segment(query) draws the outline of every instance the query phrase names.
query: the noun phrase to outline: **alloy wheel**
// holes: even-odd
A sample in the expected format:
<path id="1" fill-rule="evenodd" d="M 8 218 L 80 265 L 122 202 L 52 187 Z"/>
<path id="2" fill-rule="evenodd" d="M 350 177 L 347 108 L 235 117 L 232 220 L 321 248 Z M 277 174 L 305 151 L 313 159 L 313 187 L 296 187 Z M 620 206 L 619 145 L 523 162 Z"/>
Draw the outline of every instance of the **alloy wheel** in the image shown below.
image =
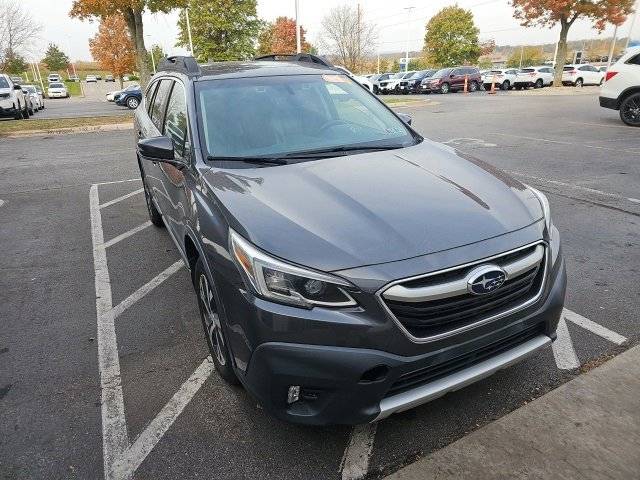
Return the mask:
<path id="1" fill-rule="evenodd" d="M 137 108 L 139 103 L 137 99 L 133 97 L 127 100 L 127 105 L 130 109 L 134 109 Z"/>
<path id="2" fill-rule="evenodd" d="M 626 124 L 633 126 L 640 126 L 640 95 L 634 95 L 623 101 L 620 109 L 620 113 L 623 120 Z"/>
<path id="3" fill-rule="evenodd" d="M 225 345 L 221 329 L 221 325 L 215 304 L 212 291 L 206 276 L 201 274 L 199 280 L 199 301 L 201 305 L 201 311 L 205 324 L 207 335 L 207 339 L 215 355 L 216 359 L 220 365 L 224 366 L 226 363 L 224 352 Z"/>

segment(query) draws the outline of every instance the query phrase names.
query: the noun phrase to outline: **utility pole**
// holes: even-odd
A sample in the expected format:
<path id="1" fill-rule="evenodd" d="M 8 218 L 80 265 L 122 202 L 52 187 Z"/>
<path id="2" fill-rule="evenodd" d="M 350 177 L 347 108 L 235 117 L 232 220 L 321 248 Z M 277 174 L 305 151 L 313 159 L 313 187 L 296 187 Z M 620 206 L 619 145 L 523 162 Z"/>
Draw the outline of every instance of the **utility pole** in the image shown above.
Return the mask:
<path id="1" fill-rule="evenodd" d="M 521 45 L 521 49 L 520 62 L 519 68 L 522 69 L 523 60 L 524 46 L 525 45 Z"/>
<path id="2" fill-rule="evenodd" d="M 299 19 L 299 0 L 295 0 L 295 11 L 296 33 L 296 50 L 298 54 L 301 53 L 301 33 Z"/>
<path id="3" fill-rule="evenodd" d="M 188 37 L 191 56 L 194 56 L 194 53 L 192 39 L 192 35 L 189 16 L 188 8 L 189 7 L 185 8 L 185 14 L 188 33 Z"/>
<path id="4" fill-rule="evenodd" d="M 41 87 L 43 91 L 43 94 L 45 91 L 44 86 L 42 78 L 40 71 L 38 62 L 36 60 L 35 65 L 38 75 Z"/>
<path id="5" fill-rule="evenodd" d="M 633 31 L 638 15 L 638 11 L 640 8 L 640 2 L 636 2 L 635 10 L 630 27 L 628 36 L 627 37 L 625 45 L 625 50 L 628 49 L 630 40 L 633 33 Z"/>
<path id="6" fill-rule="evenodd" d="M 152 62 L 153 72 L 155 75 L 156 71 L 156 65 L 153 51 L 154 47 L 153 43 L 152 45 L 151 43 L 150 54 Z M 150 35 L 145 35 L 145 38 L 149 38 L 152 36 Z"/>
<path id="7" fill-rule="evenodd" d="M 614 54 L 617 37 L 617 33 L 618 27 L 619 26 L 615 25 L 612 42 L 611 45 L 608 58 L 607 67 L 606 71 L 609 71 L 610 67 L 612 63 L 612 59 Z"/>
<path id="8" fill-rule="evenodd" d="M 411 6 L 403 8 L 408 11 L 407 12 L 407 18 L 406 39 L 405 64 L 405 72 L 409 70 L 409 31 L 408 25 L 410 21 L 410 16 L 411 12 L 415 7 Z"/>

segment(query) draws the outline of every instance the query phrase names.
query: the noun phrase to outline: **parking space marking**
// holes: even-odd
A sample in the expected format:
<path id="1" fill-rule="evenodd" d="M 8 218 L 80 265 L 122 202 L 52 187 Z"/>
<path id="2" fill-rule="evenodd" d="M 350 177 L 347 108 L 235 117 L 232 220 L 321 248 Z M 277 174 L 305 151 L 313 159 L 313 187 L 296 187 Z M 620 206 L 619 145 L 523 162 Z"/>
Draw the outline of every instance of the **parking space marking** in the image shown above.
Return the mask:
<path id="1" fill-rule="evenodd" d="M 121 382 L 118 349 L 112 307 L 112 293 L 105 246 L 99 202 L 98 185 L 92 185 L 90 189 L 90 211 L 94 264 L 96 301 L 98 356 L 99 371 L 101 382 L 101 405 L 103 448 L 103 458 L 105 479 L 114 479 L 112 468 L 118 458 L 125 452 L 129 445 L 128 433 L 125 419 L 123 395 Z"/>
<path id="2" fill-rule="evenodd" d="M 105 185 L 109 185 L 122 183 L 138 181 L 141 181 L 141 178 L 132 178 L 134 179 L 129 179 L 113 181 L 100 182 L 93 184 L 98 186 Z"/>
<path id="3" fill-rule="evenodd" d="M 115 478 L 129 479 L 146 457 L 152 450 L 214 370 L 213 362 L 209 355 L 200 365 L 163 408 L 160 412 L 137 438 L 122 458 L 118 461 L 114 467 Z"/>
<path id="4" fill-rule="evenodd" d="M 184 266 L 182 260 L 177 261 L 114 307 L 103 231 L 98 189 L 99 185 L 129 182 L 138 179 L 98 183 L 90 187 L 90 215 L 95 277 L 98 353 L 98 361 L 101 389 L 101 406 L 104 476 L 105 480 L 130 480 L 134 472 L 163 436 L 213 371 L 213 364 L 211 358 L 207 357 L 135 440 L 132 445 L 129 440 L 123 396 L 115 323 L 116 318 Z"/>
<path id="5" fill-rule="evenodd" d="M 108 241 L 104 243 L 105 248 L 112 246 L 125 239 L 143 230 L 152 225 L 151 221 L 148 221 L 126 232 L 115 237 Z"/>
<path id="6" fill-rule="evenodd" d="M 490 148 L 497 147 L 497 144 L 493 143 L 489 143 L 482 139 L 462 137 L 463 138 L 454 138 L 443 142 L 441 142 L 445 144 L 458 145 L 475 146 L 482 147 L 488 147 Z"/>
<path id="7" fill-rule="evenodd" d="M 563 317 L 567 320 L 578 325 L 587 330 L 618 345 L 620 345 L 627 341 L 627 338 L 611 330 L 568 309 L 564 308 L 563 311 Z"/>
<path id="8" fill-rule="evenodd" d="M 552 349 L 557 367 L 562 370 L 570 370 L 578 368 L 580 366 L 580 362 L 575 351 L 566 323 L 566 321 L 563 314 L 560 320 L 556 331 L 557 335 L 556 339 L 552 344 Z"/>
<path id="9" fill-rule="evenodd" d="M 369 460 L 371 455 L 374 443 L 377 426 L 377 422 L 360 425 L 355 426 L 352 431 L 340 465 L 342 480 L 358 480 L 364 478 L 368 471 Z"/>
<path id="10" fill-rule="evenodd" d="M 636 148 L 628 149 L 623 149 L 611 147 L 607 147 L 583 144 L 584 143 L 576 143 L 564 141 L 533 137 L 523 136 L 512 134 L 500 133 L 494 132 L 490 132 L 489 135 L 495 135 L 504 136 L 529 140 L 563 145 L 567 145 L 577 147 L 588 148 L 602 150 L 613 151 L 618 153 L 622 152 L 635 154 L 640 153 L 640 149 Z"/>
<path id="11" fill-rule="evenodd" d="M 5 203 L 5 201 L 0 199 L 0 207 L 2 207 Z"/>
<path id="12" fill-rule="evenodd" d="M 100 205 L 100 209 L 105 208 L 120 202 L 126 199 L 141 193 L 145 190 L 141 188 L 117 198 Z"/>
<path id="13" fill-rule="evenodd" d="M 508 170 L 505 172 L 517 177 L 526 178 L 545 184 L 549 184 L 564 187 L 570 188 L 600 195 L 621 200 L 626 200 L 635 203 L 640 203 L 640 200 L 635 198 L 622 196 L 618 194 L 606 192 L 596 189 L 579 185 L 566 183 L 560 181 L 552 180 L 518 172 Z"/>
<path id="14" fill-rule="evenodd" d="M 112 315 L 115 320 L 118 317 L 126 310 L 132 306 L 170 277 L 182 267 L 185 266 L 181 259 L 170 266 L 151 280 L 130 295 L 112 309 Z"/>

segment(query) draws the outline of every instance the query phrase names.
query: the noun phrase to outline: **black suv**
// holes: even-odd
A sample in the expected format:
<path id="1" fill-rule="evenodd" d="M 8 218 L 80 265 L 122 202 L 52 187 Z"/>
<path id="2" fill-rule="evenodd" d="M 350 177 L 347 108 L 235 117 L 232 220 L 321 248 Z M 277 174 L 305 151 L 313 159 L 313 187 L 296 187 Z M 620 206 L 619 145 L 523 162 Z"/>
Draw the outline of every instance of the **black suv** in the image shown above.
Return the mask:
<path id="1" fill-rule="evenodd" d="M 480 161 L 422 137 L 409 126 L 410 120 L 395 113 L 352 79 L 305 55 L 279 60 L 198 65 L 191 57 L 168 58 L 152 79 L 135 114 L 138 158 L 150 219 L 157 226 L 166 226 L 191 273 L 207 342 L 218 373 L 228 382 L 242 384 L 266 410 L 284 420 L 310 424 L 370 422 L 431 400 L 510 365 L 552 343 L 564 300 L 566 278 L 558 230 L 553 226 L 546 196 Z"/>

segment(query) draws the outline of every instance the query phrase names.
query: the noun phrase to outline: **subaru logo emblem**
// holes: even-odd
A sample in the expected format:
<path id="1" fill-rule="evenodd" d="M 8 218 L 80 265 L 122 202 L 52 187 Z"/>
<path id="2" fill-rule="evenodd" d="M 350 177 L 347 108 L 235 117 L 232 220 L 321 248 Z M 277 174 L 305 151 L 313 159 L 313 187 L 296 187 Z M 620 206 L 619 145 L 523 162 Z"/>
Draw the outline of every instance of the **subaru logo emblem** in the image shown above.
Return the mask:
<path id="1" fill-rule="evenodd" d="M 494 265 L 483 265 L 470 272 L 467 278 L 467 289 L 471 294 L 478 295 L 485 295 L 493 292 L 502 286 L 506 279 L 506 272 L 498 266 Z"/>

